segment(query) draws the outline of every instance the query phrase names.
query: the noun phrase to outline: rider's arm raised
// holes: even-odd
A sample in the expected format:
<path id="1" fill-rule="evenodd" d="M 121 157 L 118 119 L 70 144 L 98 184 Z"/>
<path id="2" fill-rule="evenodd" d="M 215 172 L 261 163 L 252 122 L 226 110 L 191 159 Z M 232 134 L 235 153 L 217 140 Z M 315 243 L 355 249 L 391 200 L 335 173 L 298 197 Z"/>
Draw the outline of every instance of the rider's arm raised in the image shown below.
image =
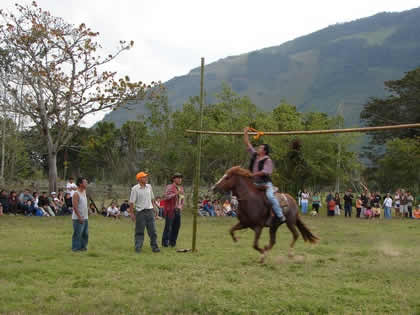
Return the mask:
<path id="1" fill-rule="evenodd" d="M 244 130 L 244 142 L 247 147 L 247 148 L 252 149 L 253 149 L 253 147 L 249 140 L 248 131 L 249 131 L 249 127 L 245 127 Z"/>

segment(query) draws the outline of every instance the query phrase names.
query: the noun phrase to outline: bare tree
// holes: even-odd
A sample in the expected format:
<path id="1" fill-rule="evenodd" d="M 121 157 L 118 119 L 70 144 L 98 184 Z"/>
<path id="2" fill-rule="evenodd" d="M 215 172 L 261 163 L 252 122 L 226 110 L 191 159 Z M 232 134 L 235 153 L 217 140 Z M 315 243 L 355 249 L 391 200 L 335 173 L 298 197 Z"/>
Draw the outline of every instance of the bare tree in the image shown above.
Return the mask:
<path id="1" fill-rule="evenodd" d="M 7 84 L 7 90 L 13 100 L 9 105 L 10 110 L 30 118 L 31 122 L 37 126 L 44 138 L 48 151 L 49 179 L 49 190 L 56 190 L 57 168 L 56 164 L 57 152 L 70 141 L 76 126 L 80 125 L 83 118 L 92 113 L 120 106 L 131 100 L 139 100 L 150 96 L 149 91 L 155 91 L 158 84 L 145 85 L 141 82 L 131 83 L 128 77 L 117 79 L 116 72 L 103 70 L 103 66 L 112 61 L 124 51 L 132 47 L 134 42 L 119 41 L 119 46 L 113 54 L 108 54 L 104 57 L 100 56 L 102 48 L 97 41 L 98 33 L 91 30 L 83 23 L 78 26 L 71 25 L 61 18 L 53 16 L 34 2 L 30 5 L 16 5 L 17 14 L 0 11 L 0 49 L 8 50 L 11 61 L 11 74 Z"/>

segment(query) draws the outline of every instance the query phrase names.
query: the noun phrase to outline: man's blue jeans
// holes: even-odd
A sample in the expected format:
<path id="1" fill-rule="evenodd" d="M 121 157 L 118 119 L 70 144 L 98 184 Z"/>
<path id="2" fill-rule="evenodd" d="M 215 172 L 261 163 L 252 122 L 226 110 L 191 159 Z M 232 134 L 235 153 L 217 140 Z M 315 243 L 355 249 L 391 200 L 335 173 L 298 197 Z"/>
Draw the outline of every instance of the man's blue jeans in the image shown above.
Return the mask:
<path id="1" fill-rule="evenodd" d="M 385 205 L 384 210 L 384 217 L 387 218 L 391 218 L 391 209 L 390 207 L 386 207 Z"/>
<path id="2" fill-rule="evenodd" d="M 83 223 L 79 223 L 79 221 L 77 220 L 73 220 L 73 227 L 72 246 L 72 250 L 75 251 L 83 250 L 87 250 L 88 238 L 88 220 L 84 220 Z"/>
<path id="3" fill-rule="evenodd" d="M 273 211 L 275 212 L 276 216 L 280 218 L 283 217 L 283 213 L 278 200 L 274 195 L 274 188 L 272 183 L 270 182 L 269 182 L 262 184 L 265 185 L 267 187 L 266 191 L 266 195 L 268 199 L 272 205 Z"/>

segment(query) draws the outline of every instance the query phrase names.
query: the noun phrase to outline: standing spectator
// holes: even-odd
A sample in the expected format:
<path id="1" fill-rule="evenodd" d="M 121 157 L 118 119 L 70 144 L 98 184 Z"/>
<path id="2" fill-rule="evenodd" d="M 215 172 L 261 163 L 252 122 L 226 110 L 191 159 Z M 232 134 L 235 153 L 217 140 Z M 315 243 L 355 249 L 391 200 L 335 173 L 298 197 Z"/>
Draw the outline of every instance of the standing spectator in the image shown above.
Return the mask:
<path id="1" fill-rule="evenodd" d="M 341 213 L 341 209 L 342 209 L 340 196 L 338 192 L 335 195 L 334 199 L 335 203 L 335 213 L 336 215 L 340 215 Z"/>
<path id="2" fill-rule="evenodd" d="M 345 217 L 351 217 L 352 211 L 352 205 L 354 196 L 353 196 L 351 192 L 352 192 L 351 189 L 348 189 L 345 194 L 344 197 L 344 203 Z"/>
<path id="3" fill-rule="evenodd" d="M 9 204 L 8 200 L 9 198 L 6 191 L 5 190 L 1 190 L 0 195 L 0 204 L 2 205 L 3 209 L 3 213 L 7 214 L 8 212 L 9 214 Z"/>
<path id="4" fill-rule="evenodd" d="M 308 209 L 308 203 L 309 195 L 306 190 L 307 189 L 303 189 L 302 193 L 301 194 L 301 210 L 303 214 L 306 214 Z"/>
<path id="5" fill-rule="evenodd" d="M 8 201 L 9 209 L 8 209 L 10 214 L 16 215 L 18 211 L 18 200 L 16 191 L 11 191 L 9 196 Z"/>
<path id="6" fill-rule="evenodd" d="M 77 189 L 74 193 L 72 202 L 73 206 L 73 212 L 72 217 L 73 225 L 72 248 L 73 251 L 86 251 L 87 249 L 89 235 L 88 230 L 88 203 L 86 193 L 86 189 L 88 184 L 87 180 L 83 177 L 79 177 L 76 182 Z"/>
<path id="7" fill-rule="evenodd" d="M 163 216 L 163 208 L 161 208 L 161 199 L 160 197 L 156 197 L 155 201 L 155 205 L 157 209 L 156 218 L 157 219 L 161 219 Z"/>
<path id="8" fill-rule="evenodd" d="M 360 216 L 362 208 L 362 201 L 361 196 L 360 194 L 356 200 L 356 212 L 357 210 L 356 217 L 359 218 L 360 218 Z"/>
<path id="9" fill-rule="evenodd" d="M 315 192 L 312 196 L 312 208 L 318 215 L 319 213 L 319 209 L 321 205 L 321 198 L 319 192 Z"/>
<path id="10" fill-rule="evenodd" d="M 120 211 L 123 216 L 128 217 L 129 215 L 128 211 L 129 207 L 129 205 L 128 200 L 125 200 L 121 205 L 120 207 Z"/>
<path id="11" fill-rule="evenodd" d="M 407 194 L 404 189 L 402 189 L 400 195 L 400 213 L 402 217 L 407 217 L 408 213 L 408 205 Z"/>
<path id="12" fill-rule="evenodd" d="M 136 176 L 138 184 L 132 187 L 129 202 L 130 206 L 129 210 L 131 218 L 135 223 L 135 253 L 141 253 L 144 240 L 144 229 L 146 228 L 150 239 L 150 243 L 153 252 L 160 252 L 157 242 L 157 237 L 155 223 L 153 203 L 154 201 L 154 196 L 152 186 L 147 183 L 148 179 L 148 174 L 144 172 L 139 172 Z M 134 215 L 134 208 L 136 212 Z"/>
<path id="13" fill-rule="evenodd" d="M 117 218 L 120 219 L 121 215 L 121 214 L 115 202 L 112 202 L 110 206 L 107 210 L 107 216 L 110 217 L 117 219 Z"/>
<path id="14" fill-rule="evenodd" d="M 375 207 L 380 207 L 381 197 L 379 192 L 377 191 L 375 194 L 374 199 L 374 203 Z"/>
<path id="15" fill-rule="evenodd" d="M 384 213 L 384 217 L 387 219 L 389 219 L 393 216 L 391 216 L 392 198 L 391 198 L 389 193 L 387 193 L 383 203 Z"/>
<path id="16" fill-rule="evenodd" d="M 397 190 L 394 197 L 394 202 L 395 214 L 396 216 L 400 216 L 400 189 L 397 189 Z"/>
<path id="17" fill-rule="evenodd" d="M 412 212 L 413 206 L 414 198 L 409 190 L 407 193 L 407 202 L 408 214 L 409 218 L 413 218 Z"/>
<path id="18" fill-rule="evenodd" d="M 184 189 L 182 185 L 182 181 L 183 177 L 181 173 L 175 173 L 172 177 L 172 184 L 168 185 L 166 189 L 164 197 L 165 201 L 164 215 L 165 221 L 165 225 L 162 237 L 162 246 L 166 247 L 170 246 L 175 248 L 178 236 L 178 235 L 181 224 L 181 214 L 184 204 Z"/>
<path id="19" fill-rule="evenodd" d="M 326 200 L 326 209 L 328 216 L 329 214 L 329 202 L 334 199 L 332 192 L 330 191 L 326 197 L 325 202 Z"/>
<path id="20" fill-rule="evenodd" d="M 3 216 L 3 206 L 1 202 L 0 205 L 0 216 Z"/>
<path id="21" fill-rule="evenodd" d="M 369 205 L 369 197 L 367 195 L 367 191 L 364 191 L 361 195 L 362 206 L 361 211 L 361 215 L 363 216 L 365 215 L 365 211 L 368 209 Z"/>
<path id="22" fill-rule="evenodd" d="M 72 198 L 74 193 L 77 189 L 77 185 L 72 181 L 74 181 L 73 177 L 69 177 L 69 180 L 67 184 L 66 185 L 66 191 L 68 194 L 69 192 Z"/>

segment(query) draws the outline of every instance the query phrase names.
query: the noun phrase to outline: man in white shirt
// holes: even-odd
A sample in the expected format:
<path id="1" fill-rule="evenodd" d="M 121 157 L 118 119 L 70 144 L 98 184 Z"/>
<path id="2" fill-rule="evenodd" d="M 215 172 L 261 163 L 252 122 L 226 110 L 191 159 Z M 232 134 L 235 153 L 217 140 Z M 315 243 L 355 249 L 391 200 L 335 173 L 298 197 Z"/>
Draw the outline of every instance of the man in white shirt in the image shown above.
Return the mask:
<path id="1" fill-rule="evenodd" d="M 68 194 L 69 192 L 72 198 L 74 193 L 77 189 L 77 185 L 74 182 L 74 180 L 72 176 L 71 178 L 70 176 L 69 181 L 66 185 L 66 191 Z"/>
<path id="2" fill-rule="evenodd" d="M 116 219 L 120 219 L 120 215 L 121 215 L 119 210 L 115 202 L 112 202 L 110 206 L 107 210 L 107 215 L 108 217 L 112 217 Z"/>
<path id="3" fill-rule="evenodd" d="M 131 219 L 135 222 L 135 249 L 136 253 L 140 253 L 143 245 L 144 237 L 144 230 L 146 226 L 150 240 L 150 244 L 153 252 L 160 252 L 157 241 L 157 236 L 155 224 L 155 218 L 153 206 L 154 204 L 154 196 L 151 184 L 147 184 L 148 178 L 148 174 L 144 172 L 139 172 L 136 177 L 138 184 L 132 187 L 129 203 L 130 206 L 129 211 Z"/>

